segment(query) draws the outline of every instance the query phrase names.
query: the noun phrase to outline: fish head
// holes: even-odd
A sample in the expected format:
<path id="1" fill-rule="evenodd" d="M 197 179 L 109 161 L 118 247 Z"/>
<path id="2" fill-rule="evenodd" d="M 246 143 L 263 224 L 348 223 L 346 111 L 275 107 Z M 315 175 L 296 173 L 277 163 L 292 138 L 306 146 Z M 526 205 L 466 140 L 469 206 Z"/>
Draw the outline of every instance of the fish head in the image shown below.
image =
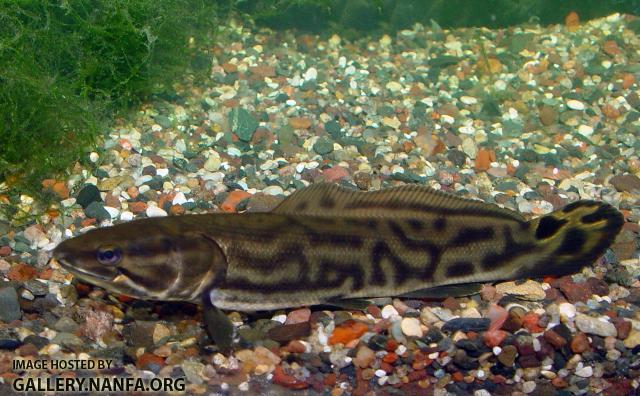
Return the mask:
<path id="1" fill-rule="evenodd" d="M 204 290 L 223 278 L 226 270 L 226 260 L 223 252 L 215 241 L 202 234 L 192 232 L 179 224 L 172 224 L 170 217 L 162 219 L 146 219 L 93 230 L 62 242 L 53 250 L 53 257 L 60 265 L 82 281 L 101 287 L 110 292 L 141 299 L 158 300 L 197 301 Z"/>

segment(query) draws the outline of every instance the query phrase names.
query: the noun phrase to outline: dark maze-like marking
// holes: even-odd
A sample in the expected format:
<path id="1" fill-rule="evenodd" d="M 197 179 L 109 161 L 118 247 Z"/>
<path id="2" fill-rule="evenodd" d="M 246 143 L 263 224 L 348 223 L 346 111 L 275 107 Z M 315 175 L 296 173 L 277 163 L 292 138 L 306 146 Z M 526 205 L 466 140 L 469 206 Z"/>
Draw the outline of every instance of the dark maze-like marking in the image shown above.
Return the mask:
<path id="1" fill-rule="evenodd" d="M 509 226 L 504 226 L 502 230 L 503 236 L 505 239 L 505 246 L 502 252 L 499 253 L 495 252 L 486 254 L 481 261 L 481 268 L 484 270 L 492 270 L 499 266 L 516 259 L 528 253 L 535 248 L 535 244 L 527 243 L 517 243 L 513 237 Z"/>
<path id="2" fill-rule="evenodd" d="M 396 271 L 396 278 L 400 284 L 409 277 L 411 273 L 417 273 L 417 278 L 424 280 L 428 280 L 433 279 L 434 272 L 439 263 L 442 252 L 442 249 L 436 244 L 425 239 L 419 239 L 409 238 L 399 224 L 395 220 L 390 220 L 386 222 L 393 234 L 406 249 L 416 251 L 424 251 L 427 255 L 427 263 L 419 268 L 414 268 L 403 262 L 400 258 L 395 258 L 401 263 Z M 400 268 L 408 273 L 399 274 Z"/>
<path id="3" fill-rule="evenodd" d="M 469 276 L 474 274 L 474 267 L 472 263 L 468 261 L 458 261 L 447 267 L 446 272 L 446 277 L 460 277 Z"/>
<path id="4" fill-rule="evenodd" d="M 495 237 L 494 230 L 490 225 L 489 226 L 477 228 L 473 227 L 465 227 L 461 229 L 453 239 L 448 243 L 448 247 L 458 247 L 472 244 L 478 242 L 489 240 Z"/>

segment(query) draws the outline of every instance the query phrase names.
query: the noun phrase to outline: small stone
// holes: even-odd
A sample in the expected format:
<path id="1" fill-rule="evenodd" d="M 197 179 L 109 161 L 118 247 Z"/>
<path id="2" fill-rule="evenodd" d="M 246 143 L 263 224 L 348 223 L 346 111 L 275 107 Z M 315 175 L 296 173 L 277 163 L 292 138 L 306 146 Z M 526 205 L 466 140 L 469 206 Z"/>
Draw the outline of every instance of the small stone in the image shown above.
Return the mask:
<path id="1" fill-rule="evenodd" d="M 10 322 L 14 320 L 19 320 L 22 316 L 22 312 L 19 303 L 18 296 L 16 290 L 12 287 L 4 287 L 0 289 L 0 307 L 3 307 L 0 310 L 0 320 L 6 323 Z"/>
<path id="2" fill-rule="evenodd" d="M 573 321 L 576 315 L 576 309 L 574 305 L 570 303 L 564 302 L 566 303 L 561 303 L 558 308 L 561 320 L 564 322 L 571 321 Z"/>
<path id="3" fill-rule="evenodd" d="M 312 123 L 311 119 L 306 117 L 294 117 L 289 119 L 289 123 L 293 129 L 308 129 L 311 127 Z"/>
<path id="4" fill-rule="evenodd" d="M 282 343 L 296 339 L 304 338 L 309 336 L 311 332 L 311 326 L 309 322 L 299 322 L 301 323 L 283 325 L 271 328 L 267 333 L 268 337 L 273 340 Z"/>
<path id="5" fill-rule="evenodd" d="M 58 331 L 60 332 L 75 333 L 77 330 L 79 326 L 77 323 L 70 318 L 66 317 L 62 317 L 54 324 L 53 328 Z"/>
<path id="6" fill-rule="evenodd" d="M 52 339 L 52 343 L 60 345 L 69 348 L 74 349 L 85 345 L 85 341 L 84 341 L 79 337 L 74 334 L 65 332 L 60 332 Z"/>
<path id="7" fill-rule="evenodd" d="M 375 354 L 373 350 L 364 345 L 362 345 L 358 350 L 355 357 L 353 362 L 356 367 L 365 368 L 370 367 L 375 360 Z"/>
<path id="8" fill-rule="evenodd" d="M 544 105 L 539 111 L 539 116 L 541 123 L 545 126 L 549 126 L 554 124 L 557 122 L 558 114 L 556 110 L 553 107 Z"/>
<path id="9" fill-rule="evenodd" d="M 594 128 L 588 125 L 582 124 L 578 126 L 578 133 L 586 137 L 588 137 L 592 136 L 594 132 Z"/>
<path id="10" fill-rule="evenodd" d="M 579 313 L 576 317 L 575 323 L 577 328 L 581 331 L 588 334 L 594 334 L 603 337 L 611 336 L 614 337 L 618 334 L 615 327 L 611 322 L 601 320 L 584 314 Z"/>
<path id="11" fill-rule="evenodd" d="M 390 81 L 385 85 L 386 89 L 387 89 L 393 93 L 397 93 L 401 91 L 403 87 L 402 84 L 399 83 L 395 81 Z"/>
<path id="12" fill-rule="evenodd" d="M 477 151 L 475 158 L 475 169 L 479 171 L 485 171 L 489 169 L 491 162 L 496 161 L 495 152 L 492 150 L 482 148 Z"/>
<path id="13" fill-rule="evenodd" d="M 586 109 L 586 107 L 584 103 L 578 100 L 573 99 L 569 99 L 566 103 L 567 107 L 573 110 L 576 110 L 581 111 Z"/>
<path id="14" fill-rule="evenodd" d="M 93 218 L 99 221 L 102 221 L 111 219 L 111 214 L 106 210 L 103 202 L 91 202 L 85 209 L 85 215 L 90 218 Z"/>
<path id="15" fill-rule="evenodd" d="M 328 169 L 323 170 L 323 176 L 327 182 L 336 182 L 340 180 L 348 178 L 350 174 L 348 169 L 340 166 L 335 166 Z"/>
<path id="16" fill-rule="evenodd" d="M 552 345 L 556 348 L 560 348 L 565 345 L 567 344 L 567 340 L 561 336 L 552 329 L 551 329 L 544 331 L 544 338 Z"/>
<path id="17" fill-rule="evenodd" d="M 18 263 L 13 265 L 7 274 L 7 278 L 13 281 L 24 282 L 35 278 L 37 273 L 36 269 L 32 266 L 24 263 Z M 2 306 L 0 303 L 0 307 Z"/>
<path id="18" fill-rule="evenodd" d="M 263 189 L 263 193 L 267 195 L 275 196 L 284 194 L 284 191 L 282 187 L 275 185 L 271 185 Z"/>
<path id="19" fill-rule="evenodd" d="M 399 316 L 399 314 L 397 310 L 391 305 L 388 305 L 384 306 L 381 312 L 381 314 L 383 319 L 388 319 Z"/>
<path id="20" fill-rule="evenodd" d="M 294 310 L 287 315 L 287 320 L 286 318 L 285 324 L 289 325 L 290 324 L 295 324 L 299 323 L 308 322 L 310 318 L 311 313 L 310 309 L 306 308 L 295 310 Z"/>
<path id="21" fill-rule="evenodd" d="M 514 363 L 518 353 L 516 347 L 512 345 L 507 345 L 502 348 L 502 352 L 498 355 L 498 359 L 503 365 L 507 367 L 511 367 Z"/>
<path id="22" fill-rule="evenodd" d="M 613 185 L 616 190 L 621 192 L 625 191 L 627 192 L 631 192 L 635 190 L 640 190 L 640 179 L 638 176 L 631 174 L 627 174 L 623 175 L 617 175 L 611 178 L 609 181 L 610 184 Z"/>
<path id="23" fill-rule="evenodd" d="M 355 321 L 348 321 L 344 324 L 335 328 L 333 333 L 329 339 L 329 345 L 334 345 L 340 343 L 344 345 L 348 344 L 349 342 L 359 338 L 368 330 L 368 326 L 364 323 Z"/>
<path id="24" fill-rule="evenodd" d="M 80 190 L 75 201 L 79 204 L 85 209 L 93 202 L 103 202 L 101 197 L 100 192 L 96 186 L 92 184 L 87 184 Z"/>
<path id="25" fill-rule="evenodd" d="M 534 381 L 525 381 L 522 385 L 522 389 L 523 393 L 528 394 L 533 392 L 536 388 L 536 382 Z"/>
<path id="26" fill-rule="evenodd" d="M 164 339 L 166 339 L 171 336 L 171 332 L 169 328 L 165 325 L 161 323 L 157 323 L 154 328 L 152 333 L 153 343 L 157 345 Z"/>
<path id="27" fill-rule="evenodd" d="M 542 300 L 547 296 L 541 284 L 532 280 L 527 280 L 526 282 L 519 284 L 513 281 L 500 283 L 496 285 L 496 291 L 501 294 L 506 295 L 511 295 L 525 300 L 536 301 Z"/>
<path id="28" fill-rule="evenodd" d="M 590 346 L 587 336 L 583 333 L 578 333 L 571 339 L 570 346 L 571 350 L 575 353 L 582 353 L 588 350 Z"/>
<path id="29" fill-rule="evenodd" d="M 232 132 L 236 134 L 241 141 L 250 142 L 259 124 L 257 120 L 245 109 L 236 107 L 229 112 L 228 121 L 231 128 Z"/>
<path id="30" fill-rule="evenodd" d="M 220 167 L 222 162 L 220 156 L 217 152 L 211 152 L 209 156 L 205 162 L 203 166 L 204 169 L 210 172 L 214 172 L 218 170 Z"/>
<path id="31" fill-rule="evenodd" d="M 617 332 L 617 338 L 623 340 L 627 338 L 628 337 L 632 327 L 631 322 L 619 317 L 612 319 L 612 320 Z"/>
<path id="32" fill-rule="evenodd" d="M 625 347 L 629 348 L 630 349 L 636 348 L 640 343 L 640 331 L 637 330 L 632 328 L 628 336 L 623 342 Z"/>
<path id="33" fill-rule="evenodd" d="M 403 318 L 401 323 L 401 327 L 403 334 L 409 337 L 422 337 L 423 333 L 421 327 L 420 322 L 417 318 L 411 317 L 406 317 L 408 318 Z"/>
<path id="34" fill-rule="evenodd" d="M 168 213 L 160 207 L 154 205 L 152 206 L 148 206 L 145 212 L 148 218 L 149 217 L 159 217 L 168 216 Z"/>
<path id="35" fill-rule="evenodd" d="M 442 327 L 442 331 L 447 331 L 452 332 L 460 330 L 466 332 L 472 331 L 477 332 L 485 331 L 489 329 L 491 322 L 490 318 L 455 318 L 446 322 Z"/>
<path id="36" fill-rule="evenodd" d="M 575 373 L 576 375 L 584 378 L 588 378 L 592 376 L 593 374 L 593 368 L 590 366 L 583 366 L 575 371 Z"/>

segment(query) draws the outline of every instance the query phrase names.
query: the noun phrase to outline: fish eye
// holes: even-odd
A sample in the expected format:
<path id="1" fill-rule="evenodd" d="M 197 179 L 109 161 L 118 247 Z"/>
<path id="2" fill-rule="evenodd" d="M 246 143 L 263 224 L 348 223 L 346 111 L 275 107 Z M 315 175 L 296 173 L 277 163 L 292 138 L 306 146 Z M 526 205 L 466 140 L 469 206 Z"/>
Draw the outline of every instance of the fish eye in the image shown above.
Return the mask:
<path id="1" fill-rule="evenodd" d="M 121 259 L 122 253 L 121 249 L 111 246 L 105 246 L 99 248 L 97 252 L 96 258 L 101 264 L 110 265 L 116 264 Z"/>

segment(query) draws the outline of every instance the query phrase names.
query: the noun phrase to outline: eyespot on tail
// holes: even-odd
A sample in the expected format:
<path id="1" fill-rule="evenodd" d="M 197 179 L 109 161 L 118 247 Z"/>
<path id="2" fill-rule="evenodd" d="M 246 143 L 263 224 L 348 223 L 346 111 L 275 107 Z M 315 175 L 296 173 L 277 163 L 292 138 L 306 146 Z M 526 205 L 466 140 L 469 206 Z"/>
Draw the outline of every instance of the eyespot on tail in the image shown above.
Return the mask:
<path id="1" fill-rule="evenodd" d="M 562 209 L 530 221 L 536 242 L 540 244 L 540 249 L 545 252 L 546 259 L 526 271 L 526 275 L 540 276 L 545 275 L 561 276 L 577 272 L 583 267 L 591 264 L 611 246 L 622 227 L 625 221 L 621 212 L 611 205 L 603 202 L 584 200 L 569 204 Z"/>

